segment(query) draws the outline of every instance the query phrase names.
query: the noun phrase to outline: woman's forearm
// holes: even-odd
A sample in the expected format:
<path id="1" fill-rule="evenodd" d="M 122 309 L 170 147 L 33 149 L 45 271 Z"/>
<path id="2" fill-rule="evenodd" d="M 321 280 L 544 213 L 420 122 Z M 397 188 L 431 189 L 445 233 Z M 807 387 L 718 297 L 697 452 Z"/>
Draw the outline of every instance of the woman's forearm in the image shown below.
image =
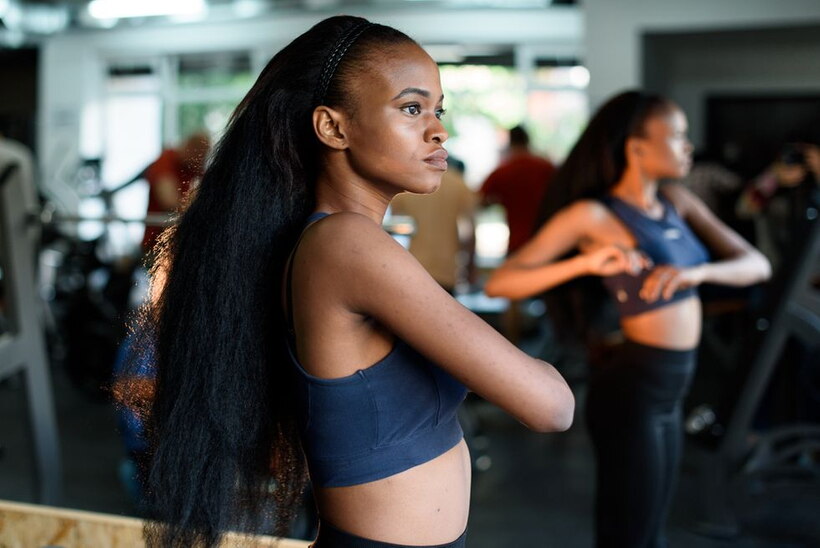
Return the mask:
<path id="1" fill-rule="evenodd" d="M 577 277 L 589 274 L 589 269 L 583 255 L 578 255 L 568 259 L 544 265 L 534 266 L 519 265 L 512 262 L 506 263 L 494 272 L 485 286 L 485 293 L 489 296 L 494 297 L 498 296 L 513 299 L 527 298 L 559 285 Z"/>
<path id="2" fill-rule="evenodd" d="M 697 268 L 702 269 L 702 282 L 741 287 L 751 285 L 768 280 L 771 276 L 771 266 L 768 260 L 759 251 L 753 250 L 737 257 L 701 265 Z"/>

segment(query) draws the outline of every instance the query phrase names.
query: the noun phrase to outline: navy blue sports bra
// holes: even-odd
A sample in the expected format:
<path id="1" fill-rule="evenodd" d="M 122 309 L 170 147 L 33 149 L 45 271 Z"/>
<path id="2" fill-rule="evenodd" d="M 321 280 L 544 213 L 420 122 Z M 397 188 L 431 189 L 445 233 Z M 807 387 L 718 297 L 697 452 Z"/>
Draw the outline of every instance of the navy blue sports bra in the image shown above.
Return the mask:
<path id="1" fill-rule="evenodd" d="M 633 206 L 611 195 L 603 197 L 601 201 L 625 224 L 637 241 L 637 248 L 649 257 L 655 265 L 693 266 L 709 261 L 709 252 L 677 212 L 673 204 L 659 191 L 658 197 L 664 207 L 663 216 L 659 219 L 652 219 Z M 665 300 L 662 296 L 654 302 L 650 303 L 640 298 L 639 291 L 651 270 L 644 270 L 637 275 L 625 273 L 603 278 L 603 283 L 613 297 L 622 317 L 635 315 L 664 306 L 697 295 L 697 288 L 689 288 L 677 291 L 671 299 Z"/>
<path id="2" fill-rule="evenodd" d="M 334 487 L 355 485 L 388 477 L 433 459 L 455 446 L 464 436 L 457 417 L 457 408 L 468 392 L 463 385 L 397 337 L 392 351 L 375 364 L 342 378 L 325 379 L 310 375 L 301 365 L 295 353 L 295 340 L 289 336 L 288 346 L 294 371 L 299 428 L 312 482 L 319 487 Z M 316 212 L 308 220 L 308 224 L 328 214 Z M 292 271 L 289 266 L 287 289 L 289 302 L 291 293 L 290 280 Z"/>

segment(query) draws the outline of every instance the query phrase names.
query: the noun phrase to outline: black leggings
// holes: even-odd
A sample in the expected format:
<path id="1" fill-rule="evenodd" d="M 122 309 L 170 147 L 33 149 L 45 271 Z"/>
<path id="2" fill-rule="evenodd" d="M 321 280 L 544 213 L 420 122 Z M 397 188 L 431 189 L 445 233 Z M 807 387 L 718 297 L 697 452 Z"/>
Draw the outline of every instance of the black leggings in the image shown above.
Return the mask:
<path id="1" fill-rule="evenodd" d="M 611 360 L 594 368 L 590 380 L 586 411 L 588 426 L 594 447 L 597 469 L 595 514 L 596 547 L 639 548 L 660 548 L 666 546 L 664 528 L 678 473 L 682 443 L 681 402 L 688 389 L 695 366 L 696 350 L 681 351 L 658 348 L 627 341 L 614 352 Z"/>
<path id="2" fill-rule="evenodd" d="M 368 539 L 351 534 L 336 528 L 325 521 L 320 521 L 319 533 L 311 548 L 464 548 L 466 545 L 466 529 L 457 540 L 444 544 L 429 546 L 417 546 L 401 545 Z"/>

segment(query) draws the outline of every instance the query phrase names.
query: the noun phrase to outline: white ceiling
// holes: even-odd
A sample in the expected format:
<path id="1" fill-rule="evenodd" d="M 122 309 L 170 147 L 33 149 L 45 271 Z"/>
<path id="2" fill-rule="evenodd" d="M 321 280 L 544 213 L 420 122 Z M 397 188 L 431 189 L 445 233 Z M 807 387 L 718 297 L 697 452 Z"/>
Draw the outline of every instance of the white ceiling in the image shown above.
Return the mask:
<path id="1" fill-rule="evenodd" d="M 404 11 L 446 9 L 488 9 L 547 8 L 553 5 L 577 4 L 577 0 L 206 0 L 208 12 L 192 17 L 181 18 L 157 17 L 147 17 L 100 21 L 92 18 L 87 10 L 90 0 L 0 0 L 0 47 L 16 47 L 37 42 L 51 35 L 73 29 L 150 25 L 159 23 L 190 22 L 194 20 L 221 21 L 254 17 L 273 12 L 339 12 L 345 9 L 392 9 Z M 139 2 L 142 0 L 119 0 L 123 2 Z M 166 0 L 166 5 L 174 0 Z"/>

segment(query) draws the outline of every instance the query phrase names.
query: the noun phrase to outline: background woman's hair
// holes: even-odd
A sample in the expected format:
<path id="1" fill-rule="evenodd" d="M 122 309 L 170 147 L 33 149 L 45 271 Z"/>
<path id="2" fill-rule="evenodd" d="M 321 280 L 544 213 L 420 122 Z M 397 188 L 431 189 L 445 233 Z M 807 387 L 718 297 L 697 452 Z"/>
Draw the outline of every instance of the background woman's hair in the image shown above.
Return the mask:
<path id="1" fill-rule="evenodd" d="M 366 21 L 358 17 L 340 16 L 323 20 L 275 55 L 233 114 L 191 203 L 160 243 L 154 274 L 155 297 L 142 311 L 134 326 L 135 348 L 133 363 L 155 351 L 155 384 L 146 386 L 144 370 L 127 372 L 117 384 L 116 397 L 141 412 L 152 453 L 146 474 L 149 512 L 156 520 L 145 527 L 149 546 L 215 546 L 226 529 L 256 530 L 273 511 L 277 534 L 285 535 L 306 481 L 306 468 L 295 422 L 282 300 L 282 280 L 285 263 L 307 217 L 315 206 L 314 185 L 321 166 L 320 144 L 312 129 L 315 92 L 325 61 L 346 31 Z M 383 54 L 391 45 L 413 41 L 395 29 L 372 24 L 344 54 L 322 102 L 332 107 L 353 108 L 352 84 L 371 56 Z"/>
<path id="2" fill-rule="evenodd" d="M 607 194 L 620 179 L 627 166 L 625 147 L 629 138 L 643 135 L 647 119 L 668 112 L 675 104 L 665 97 L 636 90 L 630 90 L 612 97 L 595 113 L 563 164 L 549 183 L 542 204 L 536 231 L 561 209 L 580 199 L 598 199 Z M 600 281 L 592 277 L 585 277 L 563 284 L 547 293 L 547 306 L 555 327 L 564 338 L 581 335 L 583 345 L 588 345 L 599 329 L 605 331 L 609 328 L 609 324 L 596 326 L 606 294 Z"/>

